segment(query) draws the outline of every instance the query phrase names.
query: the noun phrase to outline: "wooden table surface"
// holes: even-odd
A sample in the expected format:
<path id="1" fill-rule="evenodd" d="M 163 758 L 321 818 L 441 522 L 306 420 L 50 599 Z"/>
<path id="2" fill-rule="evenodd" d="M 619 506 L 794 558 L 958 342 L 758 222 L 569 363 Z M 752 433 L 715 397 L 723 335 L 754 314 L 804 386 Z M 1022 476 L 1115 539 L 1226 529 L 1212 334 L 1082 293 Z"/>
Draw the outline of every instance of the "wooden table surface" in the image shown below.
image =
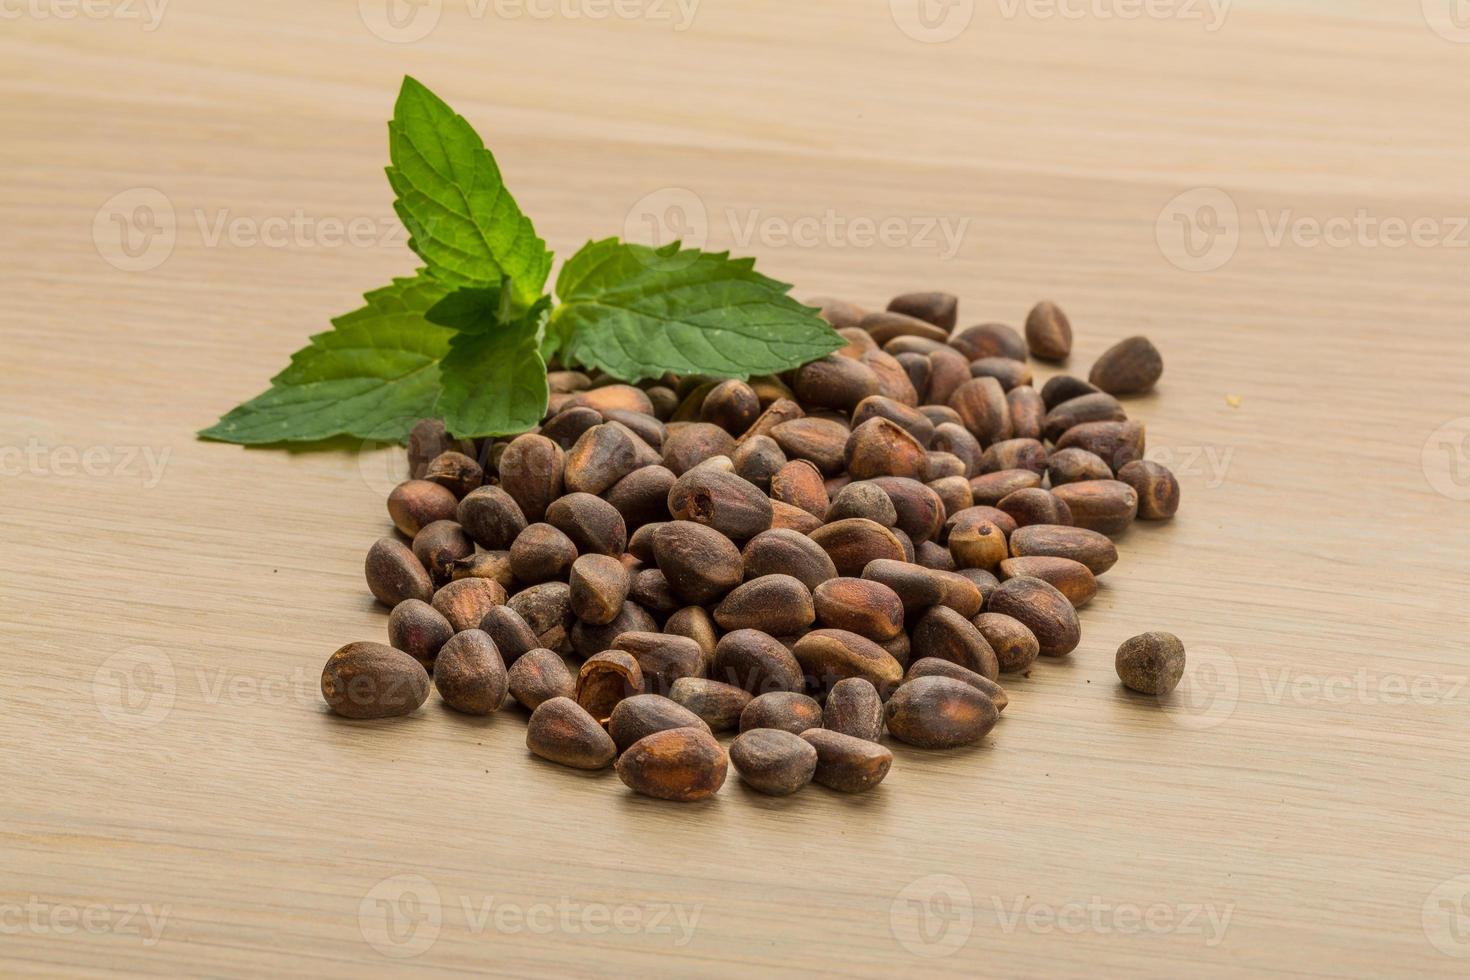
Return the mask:
<path id="1" fill-rule="evenodd" d="M 1437 2 L 981 0 L 918 8 L 905 0 L 572 0 L 426 5 L 387 17 L 383 2 L 25 0 L 0 7 L 1 447 L 4 561 L 0 568 L 0 973 L 11 975 L 625 974 L 1463 976 L 1470 968 L 1470 851 L 1466 847 L 1470 465 L 1467 311 L 1470 29 Z M 413 262 L 391 217 L 384 124 L 404 72 L 440 91 L 485 134 L 522 205 L 561 257 L 596 235 L 669 232 L 748 255 L 806 295 L 836 294 L 874 305 L 910 288 L 945 288 L 962 296 L 961 320 L 1019 322 L 1034 300 L 1054 297 L 1076 325 L 1076 371 L 1119 338 L 1144 331 L 1163 349 L 1168 369 L 1155 395 L 1129 403 L 1184 484 L 1180 518 L 1127 532 L 1074 655 L 1014 680 L 1004 723 L 977 749 L 933 755 L 899 746 L 889 780 L 859 799 L 815 788 L 783 801 L 755 796 L 733 776 L 711 803 L 682 807 L 631 796 L 610 772 L 588 777 L 530 759 L 516 712 L 474 722 L 432 701 L 412 717 L 372 726 L 334 721 L 316 691 L 321 663 L 343 641 L 384 638 L 385 620 L 361 582 L 361 554 L 387 525 L 382 499 L 401 456 L 347 441 L 325 452 L 254 451 L 196 441 L 191 433 L 260 388 L 307 336 Z M 1176 631 L 1190 648 L 1191 675 L 1168 705 L 1127 695 L 1112 669 L 1117 643 L 1147 628 Z"/>

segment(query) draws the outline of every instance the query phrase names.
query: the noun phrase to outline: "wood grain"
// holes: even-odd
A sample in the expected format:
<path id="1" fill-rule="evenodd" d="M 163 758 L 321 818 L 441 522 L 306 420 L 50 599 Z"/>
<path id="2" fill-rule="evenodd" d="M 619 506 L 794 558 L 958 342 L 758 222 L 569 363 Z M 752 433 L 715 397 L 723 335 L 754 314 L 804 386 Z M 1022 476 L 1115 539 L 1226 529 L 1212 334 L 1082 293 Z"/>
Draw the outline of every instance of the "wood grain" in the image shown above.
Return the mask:
<path id="1" fill-rule="evenodd" d="M 4 446 L 0 767 L 0 970 L 11 975 L 347 976 L 406 968 L 426 974 L 844 975 L 1459 976 L 1470 961 L 1470 857 L 1465 850 L 1469 541 L 1466 422 L 1469 48 L 1431 29 L 1417 4 L 1235 3 L 1216 30 L 1184 13 L 1124 18 L 1125 4 L 976 3 L 968 28 L 942 44 L 907 37 L 882 0 L 703 0 L 686 30 L 664 18 L 504 16 L 451 2 L 423 40 L 390 44 L 368 30 L 355 2 L 170 3 L 154 28 L 122 16 L 62 18 L 67 4 L 12 5 L 0 37 L 0 264 L 8 287 L 0 322 L 0 446 Z M 962 319 L 1019 322 L 1036 299 L 1055 298 L 1072 316 L 1079 372 L 1118 338 L 1147 332 L 1168 364 L 1158 393 L 1129 403 L 1184 483 L 1180 518 L 1127 533 L 1072 656 L 1013 683 L 1006 718 L 981 748 L 937 755 L 901 748 L 886 784 L 858 800 L 815 789 L 781 801 L 757 797 L 732 778 L 711 803 L 687 808 L 631 797 L 611 774 L 585 777 L 528 758 L 518 716 L 468 721 L 437 704 L 392 724 L 343 724 L 326 715 L 315 686 L 322 661 L 345 640 L 382 638 L 386 619 L 362 588 L 360 556 L 382 530 L 393 452 L 348 443 L 323 453 L 252 451 L 195 441 L 190 434 L 262 387 L 306 336 L 413 261 L 391 228 L 383 122 L 405 71 L 447 96 L 489 139 L 519 200 L 558 254 L 640 222 L 645 197 L 682 187 L 704 208 L 706 245 L 750 254 L 805 295 L 837 294 L 875 305 L 908 288 L 947 288 L 962 295 Z M 1118 642 L 1147 628 L 1176 631 L 1190 648 L 1195 699 L 1168 710 L 1122 691 L 1111 663 Z M 124 271 L 111 214 L 133 215 L 139 187 L 157 190 L 177 218 L 173 250 L 154 269 Z M 1237 211 L 1238 246 L 1219 269 L 1188 272 L 1175 214 L 1202 219 L 1199 188 L 1218 188 Z M 1281 221 L 1357 218 L 1428 220 L 1421 241 L 1397 247 L 1359 226 L 1331 244 L 1275 235 Z M 952 254 L 918 233 L 942 221 L 962 230 Z M 334 245 L 330 222 L 360 224 L 366 239 Z M 888 221 L 899 232 L 873 244 L 860 229 Z"/>

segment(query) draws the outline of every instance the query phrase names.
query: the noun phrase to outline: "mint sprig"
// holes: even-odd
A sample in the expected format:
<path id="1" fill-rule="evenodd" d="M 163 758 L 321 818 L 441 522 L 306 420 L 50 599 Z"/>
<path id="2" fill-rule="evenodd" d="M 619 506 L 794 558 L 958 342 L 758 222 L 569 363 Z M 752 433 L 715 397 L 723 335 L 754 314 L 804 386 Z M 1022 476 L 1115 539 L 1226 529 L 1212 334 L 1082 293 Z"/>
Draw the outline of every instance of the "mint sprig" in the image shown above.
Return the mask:
<path id="1" fill-rule="evenodd" d="M 740 378 L 790 369 L 839 349 L 845 343 L 822 319 L 787 295 L 791 287 L 755 272 L 753 261 L 671 245 L 658 249 L 608 239 L 590 242 L 567 262 L 557 278 L 558 306 L 544 292 L 554 257 L 506 188 L 494 157 L 468 122 L 415 79 L 405 78 L 389 127 L 391 167 L 386 168 L 398 214 L 425 269 L 366 295 L 366 306 L 333 321 L 334 330 L 314 336 L 262 394 L 234 409 L 200 436 L 240 444 L 316 441 L 343 434 L 369 439 L 403 439 L 418 417 L 438 417 L 458 437 L 499 436 L 525 431 L 539 423 L 548 407 L 547 361 L 555 355 L 564 366 L 595 368 L 631 382 L 670 372 Z"/>

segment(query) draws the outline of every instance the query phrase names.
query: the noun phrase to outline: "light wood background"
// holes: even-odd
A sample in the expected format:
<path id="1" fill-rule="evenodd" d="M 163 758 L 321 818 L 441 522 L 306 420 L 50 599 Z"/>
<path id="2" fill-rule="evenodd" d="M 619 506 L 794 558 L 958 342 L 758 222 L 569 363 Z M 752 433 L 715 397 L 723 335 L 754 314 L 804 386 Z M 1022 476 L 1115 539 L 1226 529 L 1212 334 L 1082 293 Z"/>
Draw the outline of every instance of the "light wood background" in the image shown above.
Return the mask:
<path id="1" fill-rule="evenodd" d="M 411 44 L 375 36 L 355 2 L 172 0 L 155 24 L 141 0 L 82 11 L 63 0 L 8 4 L 0 32 L 0 331 L 3 561 L 0 565 L 0 972 L 13 975 L 635 974 L 1461 976 L 1470 968 L 1470 851 L 1466 844 L 1470 553 L 1469 210 L 1470 35 L 1408 0 L 1238 0 L 1222 22 L 1195 0 L 1129 19 L 1128 0 L 1074 0 L 1055 16 L 1046 0 L 978 0 L 958 37 L 932 44 L 901 31 L 887 0 L 701 0 L 686 30 L 672 5 L 632 5 L 642 18 L 541 16 L 447 2 L 431 32 Z M 397 455 L 352 443 L 305 455 L 196 442 L 190 434 L 262 387 L 304 338 L 414 261 L 391 228 L 384 124 L 405 71 L 442 93 L 485 133 L 521 203 L 559 255 L 623 227 L 682 187 L 704 207 L 707 245 L 750 254 L 805 295 L 835 294 L 874 304 L 908 288 L 946 288 L 962 295 L 962 319 L 1019 321 L 1037 298 L 1056 298 L 1077 327 L 1076 371 L 1121 336 L 1147 332 L 1168 362 L 1158 393 L 1131 405 L 1185 488 L 1179 520 L 1129 531 L 1072 656 L 1014 681 L 1006 719 L 982 747 L 939 755 L 897 747 L 893 773 L 877 792 L 852 800 L 815 788 L 783 801 L 757 797 L 732 777 L 711 803 L 685 808 L 632 797 L 610 772 L 589 778 L 529 759 L 514 712 L 480 724 L 430 704 L 394 724 L 348 725 L 326 715 L 316 688 L 321 662 L 345 640 L 383 638 L 386 620 L 361 583 L 361 554 L 387 524 L 382 502 Z M 1111 663 L 1118 642 L 1147 628 L 1176 631 L 1192 650 L 1186 695 L 1163 707 L 1121 691 Z M 1180 248 L 1178 214 L 1209 224 L 1222 230 L 1200 271 Z M 847 228 L 791 244 L 780 229 L 830 212 Z M 1314 247 L 1306 221 L 1358 220 L 1368 223 Z M 967 224 L 952 256 L 922 232 L 938 220 Z M 133 227 L 129 260 L 113 216 L 148 216 L 170 239 Z M 896 220 L 896 239 L 869 245 L 850 222 Z M 1381 220 L 1421 221 L 1419 241 L 1397 247 Z M 366 240 L 338 243 L 332 222 L 357 222 Z M 565 0 L 562 9 L 596 15 L 598 0 Z"/>

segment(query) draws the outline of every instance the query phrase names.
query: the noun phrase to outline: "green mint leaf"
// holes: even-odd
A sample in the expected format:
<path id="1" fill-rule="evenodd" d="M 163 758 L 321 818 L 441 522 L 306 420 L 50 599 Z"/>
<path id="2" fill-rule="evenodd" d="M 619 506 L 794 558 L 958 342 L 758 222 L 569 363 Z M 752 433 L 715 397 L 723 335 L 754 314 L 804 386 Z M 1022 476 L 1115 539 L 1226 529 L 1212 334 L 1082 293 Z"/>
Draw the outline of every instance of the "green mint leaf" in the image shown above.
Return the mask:
<path id="1" fill-rule="evenodd" d="M 677 243 L 658 249 L 608 239 L 586 244 L 562 269 L 557 280 L 558 306 L 546 333 L 560 339 L 564 357 L 631 382 L 670 372 L 740 378 L 790 369 L 843 347 L 845 341 L 812 310 L 787 296 L 790 287 L 754 271 L 754 259 L 730 259 L 728 254 L 681 250 Z"/>
<path id="2" fill-rule="evenodd" d="M 549 396 L 545 364 L 540 351 L 541 335 L 551 300 L 545 296 L 520 317 L 508 323 L 494 319 L 498 302 L 485 307 L 486 323 L 454 333 L 448 353 L 441 364 L 441 391 L 436 410 L 451 433 L 458 437 L 506 435 L 523 432 L 538 424 L 546 412 Z M 475 296 L 460 297 L 456 302 L 461 311 L 496 290 L 474 290 Z"/>
<path id="3" fill-rule="evenodd" d="M 230 411 L 215 425 L 198 433 L 203 438 L 242 444 L 315 441 L 342 434 L 368 439 L 402 440 L 417 419 L 432 415 L 439 392 L 439 361 L 448 353 L 453 330 L 430 323 L 424 316 L 449 290 L 441 283 L 421 273 L 414 279 L 395 279 L 391 285 L 366 294 L 366 306 L 332 321 L 335 329 L 313 336 L 309 345 L 292 355 L 291 364 L 273 379 L 271 389 Z"/>
<path id="4" fill-rule="evenodd" d="M 395 209 L 411 235 L 410 246 L 420 255 L 435 276 L 451 284 L 497 284 L 508 277 L 518 309 L 529 308 L 541 294 L 549 274 L 552 256 L 505 186 L 495 159 L 471 125 L 417 80 L 405 77 L 389 127 L 391 165 L 386 172 L 396 196 Z"/>
<path id="5" fill-rule="evenodd" d="M 467 287 L 454 290 L 427 311 L 426 317 L 430 322 L 459 331 L 470 332 L 493 329 L 513 318 L 506 306 L 506 301 L 509 296 L 508 288 L 505 284 L 501 286 Z"/>

